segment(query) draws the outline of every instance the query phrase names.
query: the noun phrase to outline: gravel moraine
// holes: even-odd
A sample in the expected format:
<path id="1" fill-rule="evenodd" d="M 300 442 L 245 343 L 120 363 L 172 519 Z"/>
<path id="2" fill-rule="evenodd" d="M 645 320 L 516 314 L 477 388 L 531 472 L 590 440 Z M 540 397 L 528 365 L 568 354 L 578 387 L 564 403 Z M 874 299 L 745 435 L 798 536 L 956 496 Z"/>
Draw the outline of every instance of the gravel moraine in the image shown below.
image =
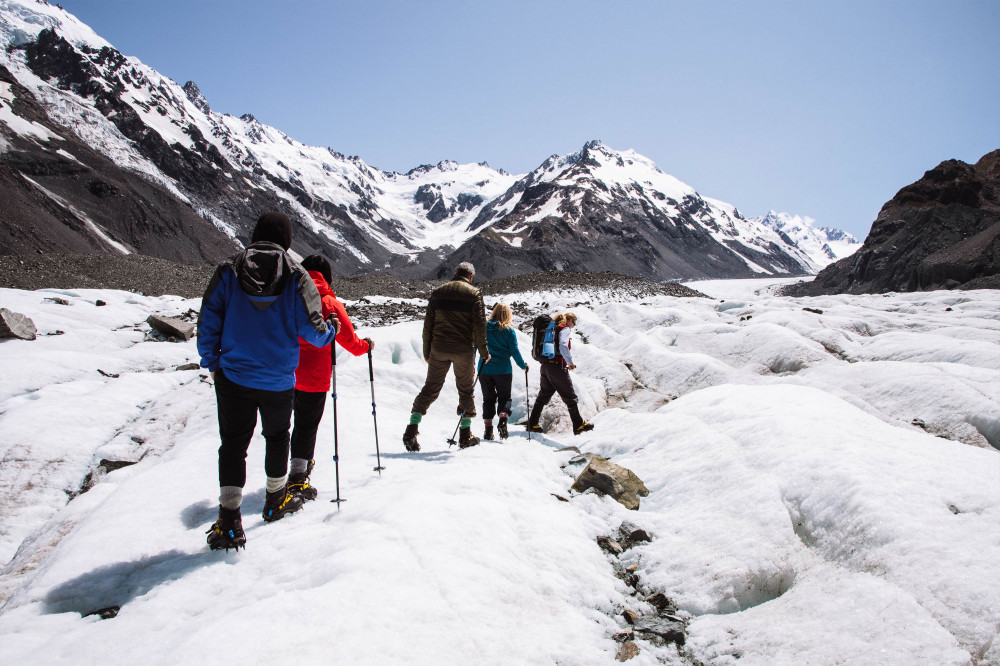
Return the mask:
<path id="1" fill-rule="evenodd" d="M 201 297 L 215 268 L 208 266 L 190 266 L 141 255 L 74 255 L 40 254 L 41 255 L 0 256 L 0 287 L 33 290 L 46 288 L 65 289 L 113 289 L 137 292 L 152 296 L 170 294 L 190 298 Z M 581 288 L 608 291 L 623 299 L 636 299 L 659 294 L 681 297 L 704 297 L 701 293 L 676 283 L 658 283 L 606 272 L 595 273 L 551 271 L 477 282 L 489 304 L 498 296 L 536 291 Z M 376 325 L 422 318 L 424 306 L 408 303 L 368 304 L 363 297 L 370 296 L 413 299 L 425 299 L 433 288 L 444 281 L 402 281 L 388 274 L 379 273 L 345 278 L 334 278 L 331 287 L 340 299 L 359 302 L 356 310 L 360 322 Z"/>

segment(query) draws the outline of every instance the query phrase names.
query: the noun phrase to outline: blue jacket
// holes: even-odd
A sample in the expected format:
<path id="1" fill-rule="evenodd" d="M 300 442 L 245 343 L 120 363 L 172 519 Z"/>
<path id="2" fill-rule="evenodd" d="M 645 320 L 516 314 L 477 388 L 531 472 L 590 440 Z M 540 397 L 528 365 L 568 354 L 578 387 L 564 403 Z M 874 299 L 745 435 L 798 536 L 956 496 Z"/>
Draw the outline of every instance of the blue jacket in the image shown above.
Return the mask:
<path id="1" fill-rule="evenodd" d="M 212 371 L 222 368 L 228 379 L 241 386 L 272 391 L 290 390 L 295 386 L 295 371 L 299 361 L 299 337 L 318 347 L 330 345 L 335 331 L 323 320 L 319 294 L 310 276 L 276 244 L 262 242 L 253 244 L 218 267 L 204 295 L 199 319 L 197 344 L 202 366 Z"/>
<path id="2" fill-rule="evenodd" d="M 514 328 L 501 329 L 498 323 L 494 321 L 488 321 L 486 328 L 486 335 L 487 345 L 491 359 L 481 370 L 482 375 L 512 374 L 511 357 L 523 371 L 527 366 L 521 355 L 517 343 Z"/>

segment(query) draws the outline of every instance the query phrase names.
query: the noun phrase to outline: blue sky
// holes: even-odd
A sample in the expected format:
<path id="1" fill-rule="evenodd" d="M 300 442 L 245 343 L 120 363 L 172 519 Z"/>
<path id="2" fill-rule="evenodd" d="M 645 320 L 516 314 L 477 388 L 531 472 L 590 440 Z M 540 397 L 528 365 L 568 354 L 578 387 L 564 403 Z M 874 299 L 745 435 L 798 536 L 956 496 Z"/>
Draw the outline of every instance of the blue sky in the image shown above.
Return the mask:
<path id="1" fill-rule="evenodd" d="M 1000 4 L 997 0 L 680 1 L 507 0 L 493 3 L 445 0 L 239 0 L 61 0 L 61 4 L 121 50 L 181 83 L 195 80 L 215 111 L 252 115 L 304 143 L 329 147 L 385 170 L 401 171 L 445 159 L 481 162 L 515 173 L 531 171 L 550 155 L 569 153 L 596 138 L 617 149 L 634 149 L 703 194 L 734 204 L 747 216 L 773 209 L 804 215 L 864 238 L 883 203 L 945 158 L 973 162 L 1000 145 Z"/>

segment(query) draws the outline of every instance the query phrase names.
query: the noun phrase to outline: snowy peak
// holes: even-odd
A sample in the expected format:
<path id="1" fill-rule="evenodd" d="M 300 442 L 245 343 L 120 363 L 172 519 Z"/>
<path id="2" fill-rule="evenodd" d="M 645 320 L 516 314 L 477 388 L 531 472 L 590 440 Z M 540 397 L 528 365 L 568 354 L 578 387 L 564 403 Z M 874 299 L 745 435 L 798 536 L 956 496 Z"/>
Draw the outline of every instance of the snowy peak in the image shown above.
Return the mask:
<path id="1" fill-rule="evenodd" d="M 803 274 L 817 270 L 807 256 L 773 229 L 745 219 L 734 206 L 702 197 L 694 188 L 661 171 L 653 161 L 633 150 L 618 151 L 599 141 L 589 141 L 578 152 L 551 156 L 497 199 L 485 206 L 472 226 L 490 229 L 489 243 L 479 242 L 479 250 L 463 252 L 457 258 L 477 260 L 483 252 L 497 252 L 496 241 L 519 250 L 535 251 L 536 257 L 517 257 L 535 270 L 612 270 L 661 280 L 696 276 L 725 275 L 733 277 L 775 274 Z M 496 265 L 496 270 L 524 270 L 512 259 Z"/>
<path id="2" fill-rule="evenodd" d="M 861 245 L 857 238 L 850 234 L 841 230 L 828 227 L 817 227 L 813 218 L 771 210 L 764 216 L 751 219 L 785 236 L 788 242 L 797 245 L 819 269 L 831 263 L 854 253 Z"/>

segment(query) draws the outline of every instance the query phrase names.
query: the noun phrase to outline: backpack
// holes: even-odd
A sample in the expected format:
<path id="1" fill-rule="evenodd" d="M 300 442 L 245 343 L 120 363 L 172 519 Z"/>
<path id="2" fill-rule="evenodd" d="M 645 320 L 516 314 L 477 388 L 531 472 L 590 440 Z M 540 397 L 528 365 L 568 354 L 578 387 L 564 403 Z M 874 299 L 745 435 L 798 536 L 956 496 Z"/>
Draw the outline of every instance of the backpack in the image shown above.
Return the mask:
<path id="1" fill-rule="evenodd" d="M 532 337 L 532 357 L 539 362 L 545 362 L 559 356 L 556 341 L 557 327 L 555 322 L 551 317 L 544 315 L 540 315 L 533 320 Z"/>

